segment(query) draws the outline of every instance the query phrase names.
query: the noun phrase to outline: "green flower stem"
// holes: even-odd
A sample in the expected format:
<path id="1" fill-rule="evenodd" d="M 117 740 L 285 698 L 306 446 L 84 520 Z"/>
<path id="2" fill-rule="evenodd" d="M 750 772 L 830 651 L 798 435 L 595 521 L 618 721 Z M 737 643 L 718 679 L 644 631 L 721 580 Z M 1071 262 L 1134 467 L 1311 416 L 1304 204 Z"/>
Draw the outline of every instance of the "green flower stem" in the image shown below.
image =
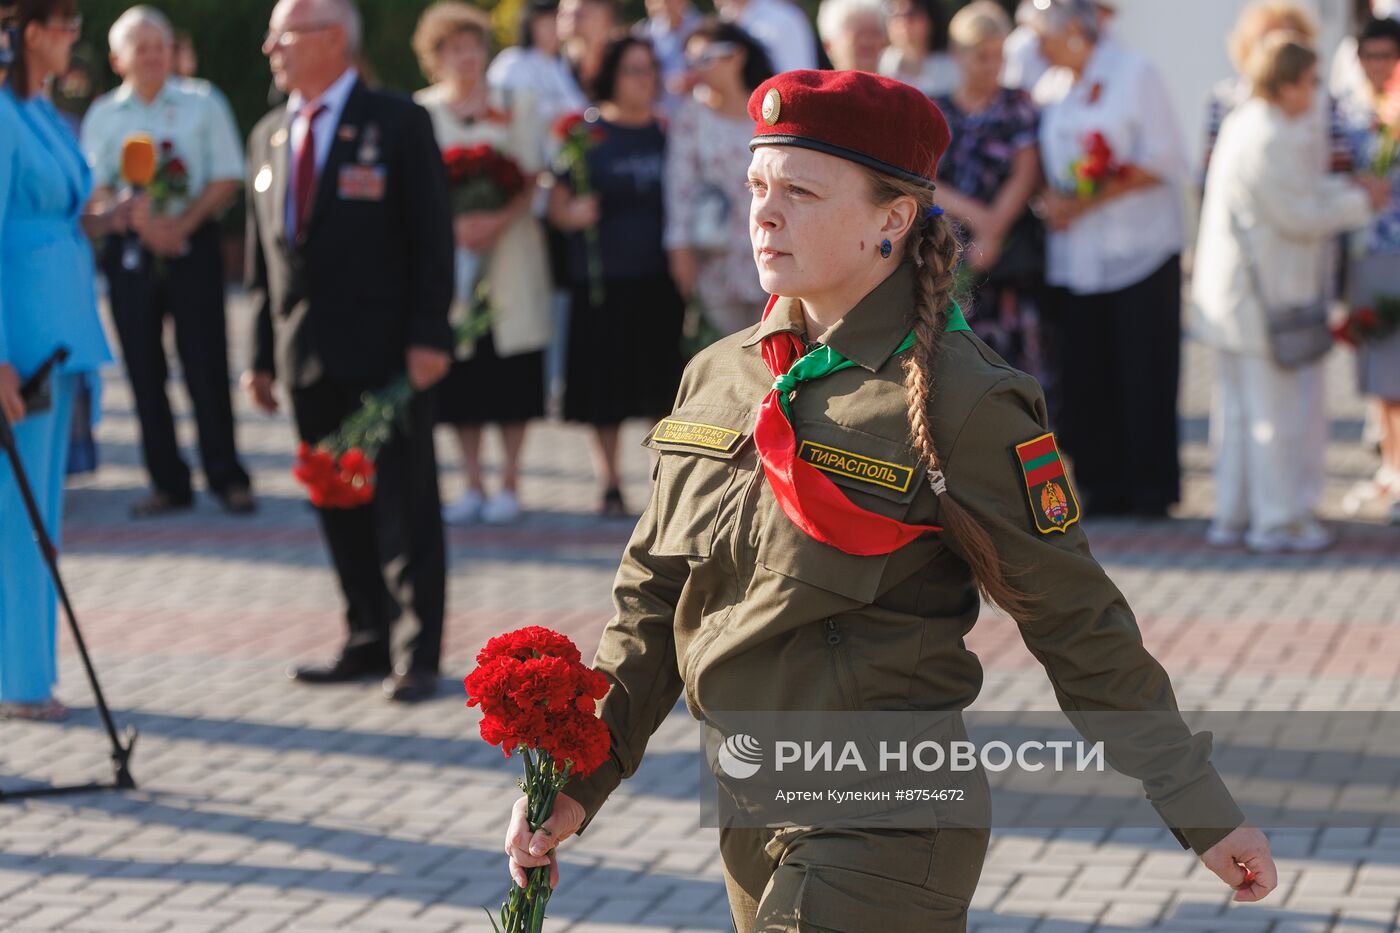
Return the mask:
<path id="1" fill-rule="evenodd" d="M 407 428 L 408 407 L 415 393 L 407 375 L 400 377 L 378 392 L 364 394 L 360 408 L 345 419 L 338 430 L 320 445 L 328 448 L 337 455 L 357 447 L 371 460 L 375 460 L 383 447 L 392 437 L 396 426 Z"/>
<path id="2" fill-rule="evenodd" d="M 600 308 L 604 299 L 603 278 L 600 247 L 600 236 L 596 225 L 590 225 L 584 229 L 590 301 L 591 306 Z M 581 155 L 570 162 L 570 173 L 575 193 L 582 197 L 591 195 L 592 189 L 585 161 Z"/>
<path id="3" fill-rule="evenodd" d="M 532 754 L 528 746 L 518 745 L 525 771 L 525 779 L 520 783 L 527 796 L 527 822 L 532 834 L 552 816 L 557 796 L 568 781 L 572 768 L 572 760 L 566 761 L 561 769 L 548 752 L 538 749 Z M 492 924 L 498 933 L 541 933 L 545 916 L 545 908 L 552 894 L 549 878 L 550 865 L 526 869 L 527 884 L 523 888 L 513 882 L 500 913 L 500 927 L 492 917 Z"/>

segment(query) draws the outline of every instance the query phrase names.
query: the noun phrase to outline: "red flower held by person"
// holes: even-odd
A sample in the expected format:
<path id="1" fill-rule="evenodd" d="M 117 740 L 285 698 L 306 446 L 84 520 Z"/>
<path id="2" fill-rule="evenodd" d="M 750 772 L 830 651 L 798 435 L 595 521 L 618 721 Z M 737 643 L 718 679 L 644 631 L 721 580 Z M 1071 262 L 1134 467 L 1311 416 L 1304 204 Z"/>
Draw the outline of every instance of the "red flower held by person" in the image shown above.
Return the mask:
<path id="1" fill-rule="evenodd" d="M 477 665 L 485 665 L 497 657 L 508 656 L 523 661 L 533 657 L 548 656 L 559 657 L 576 663 L 581 662 L 581 654 L 569 637 L 540 626 L 529 626 L 509 633 L 491 638 L 477 656 Z"/>
<path id="2" fill-rule="evenodd" d="M 580 111 L 563 115 L 556 120 L 552 128 L 552 134 L 556 140 L 562 141 L 568 138 L 576 128 L 584 124 L 584 116 Z"/>
<path id="3" fill-rule="evenodd" d="M 1070 171 L 1076 194 L 1081 197 L 1093 197 L 1106 181 L 1120 177 L 1125 169 L 1117 161 L 1111 145 L 1102 132 L 1094 131 L 1085 135 L 1083 142 L 1084 154 L 1070 165 Z"/>
<path id="4" fill-rule="evenodd" d="M 355 508 L 369 503 L 374 498 L 376 474 L 375 461 L 383 447 L 406 424 L 406 412 L 415 392 L 405 374 L 380 391 L 363 395 L 361 407 L 346 417 L 336 431 L 322 438 L 313 445 L 303 442 L 299 446 L 292 473 L 305 487 L 314 506 L 330 509 Z"/>
<path id="5" fill-rule="evenodd" d="M 518 751 L 524 761 L 528 824 L 533 832 L 551 817 L 556 796 L 571 777 L 591 774 L 607 761 L 610 751 L 610 731 L 596 715 L 596 703 L 606 695 L 610 685 L 606 676 L 582 663 L 578 648 L 566 635 L 538 626 L 530 626 L 491 638 L 477 655 L 477 666 L 464 678 L 468 706 L 478 706 L 484 714 L 479 729 L 484 741 L 500 747 L 507 758 Z M 524 930 L 524 918 L 540 916 L 551 893 L 547 867 L 528 869 L 526 888 L 513 884 L 498 917 L 488 914 L 496 931 Z"/>
<path id="6" fill-rule="evenodd" d="M 375 472 L 374 463 L 360 449 L 352 448 L 337 456 L 327 449 L 302 442 L 299 447 L 292 475 L 306 487 L 313 504 L 321 508 L 353 508 L 367 503 L 373 499 Z"/>
<path id="7" fill-rule="evenodd" d="M 463 147 L 451 147 L 442 153 L 448 177 L 454 215 L 480 211 L 498 210 L 506 206 L 526 188 L 526 178 L 516 162 L 487 143 Z"/>

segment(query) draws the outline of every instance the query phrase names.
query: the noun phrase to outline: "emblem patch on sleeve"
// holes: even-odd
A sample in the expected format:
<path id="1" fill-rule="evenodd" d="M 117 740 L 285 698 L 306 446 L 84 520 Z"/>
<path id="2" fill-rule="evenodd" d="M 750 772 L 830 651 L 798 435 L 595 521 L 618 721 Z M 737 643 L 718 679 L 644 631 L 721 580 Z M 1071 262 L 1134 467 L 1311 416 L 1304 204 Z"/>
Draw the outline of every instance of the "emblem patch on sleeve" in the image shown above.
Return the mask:
<path id="1" fill-rule="evenodd" d="M 700 447 L 725 452 L 731 452 L 743 436 L 740 432 L 718 426 L 677 420 L 667 418 L 659 423 L 653 435 L 653 441 Z"/>
<path id="2" fill-rule="evenodd" d="M 914 471 L 909 467 L 872 458 L 848 451 L 804 440 L 798 449 L 798 457 L 819 469 L 827 472 L 901 492 L 908 492 Z"/>
<path id="3" fill-rule="evenodd" d="M 1014 448 L 1018 464 L 1022 472 L 1034 524 L 1040 533 L 1064 532 L 1080 519 L 1080 508 L 1064 468 L 1053 433 L 1048 433 L 1032 440 L 1018 445 Z"/>

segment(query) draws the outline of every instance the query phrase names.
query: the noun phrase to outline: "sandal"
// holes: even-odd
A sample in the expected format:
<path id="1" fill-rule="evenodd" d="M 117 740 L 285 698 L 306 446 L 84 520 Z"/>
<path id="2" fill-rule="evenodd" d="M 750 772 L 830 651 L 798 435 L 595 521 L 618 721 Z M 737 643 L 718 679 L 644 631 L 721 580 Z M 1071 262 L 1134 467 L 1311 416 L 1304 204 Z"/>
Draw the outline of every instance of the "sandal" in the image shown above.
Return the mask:
<path id="1" fill-rule="evenodd" d="M 606 518 L 620 518 L 627 517 L 628 513 L 622 495 L 621 490 L 617 487 L 610 487 L 605 491 L 598 509 L 599 515 Z"/>
<path id="2" fill-rule="evenodd" d="M 0 719 L 20 720 L 38 722 L 59 722 L 67 719 L 70 712 L 66 706 L 56 699 L 50 698 L 46 700 L 34 703 L 22 703 L 10 702 L 0 703 Z"/>
<path id="3" fill-rule="evenodd" d="M 155 491 L 146 497 L 135 502 L 129 508 L 129 516 L 135 519 L 157 517 L 174 512 L 187 510 L 193 508 L 193 497 L 177 498 L 167 493 L 160 491 Z"/>

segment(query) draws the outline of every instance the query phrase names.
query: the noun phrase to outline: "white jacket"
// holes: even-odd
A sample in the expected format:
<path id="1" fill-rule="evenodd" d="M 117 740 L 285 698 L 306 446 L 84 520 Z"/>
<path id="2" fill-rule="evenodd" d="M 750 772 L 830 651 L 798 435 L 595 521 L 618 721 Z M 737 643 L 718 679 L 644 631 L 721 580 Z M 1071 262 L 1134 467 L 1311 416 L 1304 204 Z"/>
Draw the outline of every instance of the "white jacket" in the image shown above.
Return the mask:
<path id="1" fill-rule="evenodd" d="M 1208 171 L 1194 266 L 1191 300 L 1193 334 L 1206 343 L 1232 352 L 1263 356 L 1269 355 L 1265 308 L 1305 304 L 1330 295 L 1328 273 L 1334 238 L 1341 232 L 1367 226 L 1371 215 L 1368 195 L 1344 179 L 1323 173 L 1309 156 L 1311 149 L 1307 120 L 1290 120 L 1276 105 L 1254 97 L 1234 110 L 1224 121 Z M 1264 294 L 1262 305 L 1247 267 L 1253 262 Z"/>

